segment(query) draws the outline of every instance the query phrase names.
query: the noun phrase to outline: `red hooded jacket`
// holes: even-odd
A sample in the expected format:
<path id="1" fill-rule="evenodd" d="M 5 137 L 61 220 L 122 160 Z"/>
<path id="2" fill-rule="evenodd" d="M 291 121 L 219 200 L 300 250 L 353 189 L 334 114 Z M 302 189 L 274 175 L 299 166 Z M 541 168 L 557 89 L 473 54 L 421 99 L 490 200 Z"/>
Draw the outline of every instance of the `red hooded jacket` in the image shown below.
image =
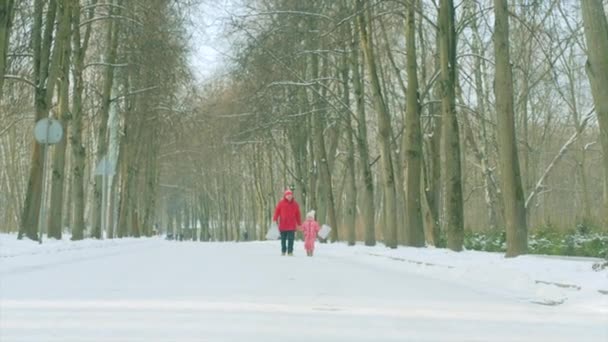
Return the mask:
<path id="1" fill-rule="evenodd" d="M 273 218 L 273 222 L 278 220 L 279 231 L 295 231 L 297 227 L 301 225 L 301 216 L 299 206 L 297 202 L 293 199 L 290 201 L 285 197 L 277 204 Z"/>

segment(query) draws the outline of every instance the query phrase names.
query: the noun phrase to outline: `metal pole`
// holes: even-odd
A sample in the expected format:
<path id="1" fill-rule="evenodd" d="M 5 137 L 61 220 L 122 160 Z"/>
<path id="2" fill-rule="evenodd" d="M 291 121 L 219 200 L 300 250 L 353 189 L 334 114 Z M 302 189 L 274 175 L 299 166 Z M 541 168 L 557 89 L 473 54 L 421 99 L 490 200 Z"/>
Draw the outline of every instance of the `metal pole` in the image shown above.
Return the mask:
<path id="1" fill-rule="evenodd" d="M 39 239 L 39 243 L 42 244 L 43 238 L 44 227 L 45 219 L 45 205 L 46 173 L 47 155 L 49 140 L 51 121 L 47 118 L 46 136 L 44 140 L 43 155 L 43 165 L 41 181 L 41 194 L 39 214 L 38 221 Z"/>
<path id="2" fill-rule="evenodd" d="M 114 175 L 110 178 L 111 182 L 110 191 L 111 189 L 111 200 L 113 204 L 111 213 L 112 217 L 112 233 L 115 238 L 117 235 L 118 223 L 119 205 L 118 207 L 119 199 L 119 192 L 115 189 L 114 185 L 113 187 L 114 182 L 113 178 L 117 176 Z"/>
<path id="3" fill-rule="evenodd" d="M 39 212 L 38 223 L 39 239 L 39 243 L 42 244 L 44 228 L 45 214 L 45 202 L 46 174 L 47 154 L 48 144 L 44 143 L 43 146 L 43 162 L 42 177 L 40 207 Z"/>
<path id="4" fill-rule="evenodd" d="M 106 230 L 107 212 L 107 167 L 108 166 L 104 165 L 104 172 L 102 176 L 103 177 L 102 184 L 103 189 L 102 192 L 102 209 L 101 226 L 100 239 L 104 239 L 104 234 Z M 107 160 L 106 163 L 107 165 Z"/>

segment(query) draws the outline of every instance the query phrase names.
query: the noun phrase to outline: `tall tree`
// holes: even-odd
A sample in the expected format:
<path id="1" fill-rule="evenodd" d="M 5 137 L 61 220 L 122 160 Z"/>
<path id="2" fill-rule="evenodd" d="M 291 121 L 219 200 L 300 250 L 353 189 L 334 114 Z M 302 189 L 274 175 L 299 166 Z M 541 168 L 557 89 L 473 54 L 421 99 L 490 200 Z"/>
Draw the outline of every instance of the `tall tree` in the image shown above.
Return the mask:
<path id="1" fill-rule="evenodd" d="M 442 126 L 441 103 L 434 102 L 428 106 L 428 114 L 425 124 L 424 147 L 424 194 L 426 207 L 425 218 L 425 230 L 429 244 L 439 247 L 445 247 L 445 239 L 442 238 L 440 222 L 442 203 L 442 177 L 441 173 L 442 165 L 441 154 Z M 427 69 L 436 70 L 440 70 L 440 59 L 438 54 L 431 52 L 424 34 L 427 30 L 423 29 L 424 19 L 425 15 L 421 0 L 418 0 L 419 19 L 419 34 L 420 48 L 423 61 L 429 59 L 431 63 L 421 64 L 421 78 L 426 87 L 432 87 L 430 94 L 434 99 L 441 98 L 441 82 L 427 81 Z M 435 37 L 435 44 L 439 50 L 440 33 L 436 25 L 432 31 Z M 420 102 L 426 99 L 419 99 Z"/>
<path id="2" fill-rule="evenodd" d="M 96 166 L 101 162 L 104 157 L 109 159 L 108 150 L 108 123 L 110 108 L 112 101 L 112 92 L 114 81 L 114 74 L 118 48 L 120 28 L 120 20 L 108 20 L 106 30 L 106 40 L 107 44 L 102 91 L 101 107 L 99 115 L 99 123 L 97 137 Z M 93 201 L 91 208 L 91 217 L 92 235 L 97 238 L 102 238 L 101 216 L 102 214 L 102 192 L 103 176 L 97 175 L 94 178 Z M 109 11 L 110 15 L 121 16 L 122 1 L 117 1 L 111 1 Z"/>
<path id="3" fill-rule="evenodd" d="M 2 92 L 4 81 L 4 76 L 6 67 L 7 57 L 9 45 L 10 35 L 13 18 L 14 8 L 14 0 L 0 0 L 0 100 L 2 97 Z"/>
<path id="4" fill-rule="evenodd" d="M 313 108 L 315 113 L 313 116 L 313 126 L 315 130 L 315 155 L 317 159 L 317 164 L 320 169 L 320 192 L 323 197 L 323 207 L 327 208 L 327 215 L 329 223 L 332 228 L 331 235 L 331 240 L 335 242 L 339 239 L 335 207 L 335 202 L 333 192 L 333 185 L 330 171 L 329 158 L 326 148 L 324 131 L 326 124 L 327 112 L 319 108 L 323 106 L 319 83 L 320 72 L 319 69 L 319 54 L 315 51 L 320 48 L 319 43 L 319 37 L 311 37 L 310 45 L 312 49 L 311 58 L 311 71 L 314 84 L 312 88 Z M 311 27 L 311 32 L 317 32 L 318 26 L 314 17 L 311 17 L 310 22 Z"/>
<path id="5" fill-rule="evenodd" d="M 474 57 L 474 78 L 476 101 L 475 109 L 481 118 L 479 121 L 479 129 L 475 132 L 471 122 L 466 115 L 463 117 L 466 131 L 466 140 L 469 142 L 479 164 L 483 176 L 484 190 L 484 199 L 487 206 L 488 228 L 493 231 L 498 225 L 498 221 L 497 188 L 495 180 L 495 169 L 490 163 L 489 153 L 490 149 L 490 136 L 487 129 L 486 110 L 486 92 L 484 88 L 484 80 L 483 76 L 486 72 L 486 61 L 483 57 L 482 42 L 479 31 L 477 8 L 477 2 L 473 0 L 467 0 L 465 7 L 465 11 L 470 20 L 469 20 L 472 32 L 471 51 Z"/>
<path id="6" fill-rule="evenodd" d="M 357 212 L 357 200 L 355 154 L 355 145 L 353 141 L 355 135 L 353 131 L 352 118 L 350 110 L 350 96 L 351 90 L 349 85 L 350 57 L 348 54 L 344 54 L 340 71 L 342 78 L 343 101 L 347 108 L 341 115 L 346 127 L 345 134 L 347 151 L 346 170 L 346 195 L 345 208 L 344 212 L 346 216 L 344 220 L 344 225 L 347 231 L 347 240 L 349 245 L 355 245 L 356 241 L 356 232 L 355 228 Z M 347 45 L 352 39 L 352 34 L 351 25 L 345 25 L 344 30 L 347 39 L 344 46 L 345 52 Z M 344 1 L 341 8 L 345 9 Z"/>
<path id="7" fill-rule="evenodd" d="M 369 9 L 363 0 L 357 0 L 357 7 L 359 28 L 361 39 L 361 43 L 371 83 L 372 97 L 378 117 L 378 138 L 381 151 L 382 172 L 384 203 L 385 231 L 384 241 L 387 246 L 393 248 L 397 247 L 396 194 L 394 170 L 393 166 L 391 146 L 391 120 L 383 95 L 377 68 L 377 63 L 374 51 L 373 38 L 373 30 L 372 17 Z"/>
<path id="8" fill-rule="evenodd" d="M 72 0 L 62 0 L 59 9 L 59 25 L 56 43 L 61 47 L 60 68 L 60 73 L 58 85 L 58 94 L 59 102 L 57 118 L 64 128 L 64 134 L 61 140 L 55 146 L 53 156 L 50 209 L 48 219 L 48 235 L 57 239 L 61 239 L 62 233 L 62 222 L 64 198 L 65 158 L 66 153 L 68 128 L 67 126 L 69 114 L 69 81 L 70 59 L 71 50 L 70 46 L 71 30 L 71 4 Z"/>
<path id="9" fill-rule="evenodd" d="M 494 0 L 495 18 L 494 46 L 496 62 L 495 97 L 496 101 L 498 140 L 503 196 L 505 225 L 507 238 L 507 257 L 513 257 L 527 252 L 527 228 L 525 206 L 525 199 L 523 191 L 516 140 L 513 101 L 513 85 L 509 41 L 509 16 L 507 0 Z"/>
<path id="10" fill-rule="evenodd" d="M 45 0 L 35 0 L 34 5 L 34 23 L 32 29 L 32 37 L 34 82 L 36 86 L 34 98 L 35 108 L 35 121 L 48 117 L 50 107 L 59 69 L 59 56 L 61 52 L 59 44 L 53 44 L 53 39 L 56 29 L 55 20 L 57 12 L 57 1 L 49 1 L 45 13 Z M 26 236 L 31 239 L 38 240 L 37 232 L 43 184 L 43 161 L 44 157 L 42 145 L 34 143 L 31 160 L 27 190 L 22 212 L 19 233 L 19 238 Z"/>
<path id="11" fill-rule="evenodd" d="M 364 68 L 359 61 L 361 53 L 360 41 L 356 22 L 353 26 L 354 32 L 351 47 L 351 63 L 353 84 L 357 116 L 357 133 L 356 137 L 361 171 L 364 185 L 363 190 L 360 197 L 362 209 L 362 219 L 364 227 L 364 241 L 367 246 L 372 246 L 376 245 L 375 228 L 374 186 L 373 176 L 370 163 L 369 152 L 367 126 L 367 120 L 365 106 L 365 98 L 363 82 L 364 76 Z"/>
<path id="12" fill-rule="evenodd" d="M 445 229 L 447 233 L 447 248 L 457 251 L 462 250 L 464 235 L 464 221 L 461 166 L 461 159 L 459 128 L 455 105 L 456 97 L 455 89 L 456 85 L 456 44 L 457 40 L 455 28 L 453 0 L 441 0 L 439 12 L 439 29 L 440 37 L 439 48 L 441 71 L 443 120 L 442 125 L 442 135 L 443 175 L 445 191 Z"/>
<path id="13" fill-rule="evenodd" d="M 422 143 L 421 137 L 420 110 L 418 95 L 418 84 L 417 65 L 415 17 L 416 8 L 414 0 L 408 4 L 406 21 L 407 77 L 408 75 L 406 118 L 405 126 L 406 131 L 403 138 L 403 145 L 405 149 L 405 180 L 406 206 L 405 213 L 406 245 L 419 247 L 424 246 L 425 242 L 424 230 L 422 218 L 421 191 Z"/>
<path id="14" fill-rule="evenodd" d="M 86 30 L 83 38 L 81 34 L 81 22 L 80 18 L 81 8 L 79 0 L 72 0 L 72 73 L 73 85 L 70 135 L 72 179 L 71 189 L 73 202 L 72 239 L 77 240 L 84 238 L 85 223 L 84 216 L 85 193 L 84 188 L 86 151 L 83 145 L 83 108 L 82 108 L 84 85 L 84 59 L 88 47 L 91 34 L 91 25 L 86 25 Z M 95 13 L 95 6 L 91 6 L 87 12 L 89 22 Z"/>
<path id="15" fill-rule="evenodd" d="M 601 0 L 582 0 L 582 10 L 585 35 L 587 43 L 587 53 L 588 59 L 586 65 L 586 71 L 590 82 L 600 129 L 600 140 L 603 152 L 604 192 L 603 219 L 604 225 L 608 225 L 608 24 L 605 9 Z"/>

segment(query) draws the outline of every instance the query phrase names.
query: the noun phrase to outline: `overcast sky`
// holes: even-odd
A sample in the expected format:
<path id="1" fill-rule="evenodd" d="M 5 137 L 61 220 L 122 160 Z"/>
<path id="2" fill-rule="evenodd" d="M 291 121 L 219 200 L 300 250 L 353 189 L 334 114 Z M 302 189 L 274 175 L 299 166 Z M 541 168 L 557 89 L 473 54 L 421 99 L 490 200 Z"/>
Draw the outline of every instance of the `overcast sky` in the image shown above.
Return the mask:
<path id="1" fill-rule="evenodd" d="M 203 0 L 201 4 L 194 9 L 191 14 L 191 19 L 192 23 L 191 27 L 192 33 L 191 45 L 192 53 L 190 60 L 195 75 L 199 81 L 205 80 L 220 70 L 224 62 L 230 54 L 229 45 L 224 37 L 222 37 L 223 26 L 227 17 L 229 17 L 229 13 L 233 13 L 236 0 Z"/>

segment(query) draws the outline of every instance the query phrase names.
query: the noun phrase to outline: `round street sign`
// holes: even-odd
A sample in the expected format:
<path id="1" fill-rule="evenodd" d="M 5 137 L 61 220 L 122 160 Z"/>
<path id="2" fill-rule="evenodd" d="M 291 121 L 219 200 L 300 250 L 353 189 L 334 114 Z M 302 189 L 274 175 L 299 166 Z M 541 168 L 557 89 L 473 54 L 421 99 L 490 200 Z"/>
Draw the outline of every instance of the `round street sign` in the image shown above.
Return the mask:
<path id="1" fill-rule="evenodd" d="M 54 119 L 45 118 L 40 120 L 36 123 L 34 132 L 35 138 L 39 143 L 44 144 L 54 144 L 58 143 L 61 139 L 63 135 L 63 129 L 60 122 Z"/>

